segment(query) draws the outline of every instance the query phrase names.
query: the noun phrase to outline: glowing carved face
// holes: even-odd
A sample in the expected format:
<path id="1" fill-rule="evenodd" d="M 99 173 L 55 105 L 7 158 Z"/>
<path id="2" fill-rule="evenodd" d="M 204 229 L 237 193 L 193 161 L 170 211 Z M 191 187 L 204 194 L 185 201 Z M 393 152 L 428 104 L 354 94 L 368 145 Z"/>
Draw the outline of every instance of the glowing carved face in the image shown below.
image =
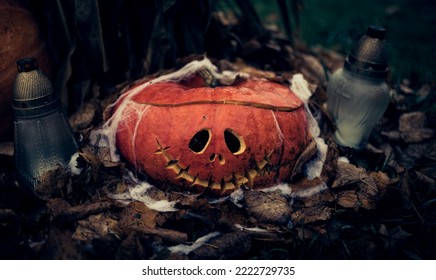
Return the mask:
<path id="1" fill-rule="evenodd" d="M 196 191 L 208 190 L 217 194 L 227 194 L 243 185 L 257 188 L 266 187 L 288 179 L 291 171 L 298 157 L 307 146 L 311 137 L 307 130 L 306 113 L 302 103 L 286 86 L 263 80 L 248 79 L 231 86 L 222 86 L 213 88 L 190 86 L 181 83 L 165 82 L 150 85 L 137 94 L 123 107 L 122 118 L 119 124 L 116 136 L 117 147 L 122 155 L 132 164 L 156 180 L 169 181 L 175 184 L 188 187 Z"/>

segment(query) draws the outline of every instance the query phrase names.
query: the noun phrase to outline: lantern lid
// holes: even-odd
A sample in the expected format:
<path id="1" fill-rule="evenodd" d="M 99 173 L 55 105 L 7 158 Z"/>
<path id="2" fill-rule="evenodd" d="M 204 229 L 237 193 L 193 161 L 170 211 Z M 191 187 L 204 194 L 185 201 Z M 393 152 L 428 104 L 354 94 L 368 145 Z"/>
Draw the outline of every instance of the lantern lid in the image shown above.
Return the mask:
<path id="1" fill-rule="evenodd" d="M 344 65 L 347 70 L 360 75 L 375 78 L 386 78 L 388 71 L 387 50 L 385 38 L 386 34 L 386 29 L 381 26 L 369 26 L 365 34 L 360 38 L 346 58 Z"/>
<path id="2" fill-rule="evenodd" d="M 24 118 L 47 114 L 51 112 L 58 107 L 58 101 L 57 97 L 54 93 L 53 87 L 51 82 L 46 75 L 39 70 L 37 62 L 35 58 L 32 57 L 28 58 L 24 58 L 17 61 L 17 68 L 18 72 L 13 85 L 13 106 L 16 117 L 22 117 Z"/>

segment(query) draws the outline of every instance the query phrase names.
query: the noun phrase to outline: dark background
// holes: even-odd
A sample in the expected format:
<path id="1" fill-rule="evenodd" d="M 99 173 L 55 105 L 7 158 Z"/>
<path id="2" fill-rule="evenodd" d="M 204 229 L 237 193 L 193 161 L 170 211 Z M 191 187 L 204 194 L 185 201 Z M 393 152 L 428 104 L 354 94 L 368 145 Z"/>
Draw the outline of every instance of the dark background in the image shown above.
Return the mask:
<path id="1" fill-rule="evenodd" d="M 310 46 L 322 45 L 327 48 L 331 48 L 345 54 L 350 50 L 352 45 L 362 34 L 368 25 L 376 24 L 384 26 L 387 30 L 387 40 L 389 48 L 389 60 L 393 74 L 394 83 L 399 83 L 405 78 L 417 79 L 423 83 L 435 79 L 436 43 L 436 1 L 428 0 L 375 0 L 357 1 L 335 0 L 303 0 L 300 12 L 301 36 L 302 41 Z M 255 5 L 266 22 L 276 23 L 281 26 L 277 3 L 275 1 L 255 0 Z"/>

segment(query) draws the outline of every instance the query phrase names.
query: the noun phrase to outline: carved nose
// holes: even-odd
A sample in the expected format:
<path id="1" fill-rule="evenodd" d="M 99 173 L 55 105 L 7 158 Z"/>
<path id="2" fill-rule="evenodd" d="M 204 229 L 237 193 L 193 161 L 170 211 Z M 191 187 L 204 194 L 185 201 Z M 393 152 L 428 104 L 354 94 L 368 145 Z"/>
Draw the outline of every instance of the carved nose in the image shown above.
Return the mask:
<path id="1" fill-rule="evenodd" d="M 220 154 L 212 153 L 210 157 L 209 158 L 210 162 L 214 162 L 216 158 L 217 159 L 218 157 L 218 161 L 220 165 L 224 165 L 225 164 L 225 160 L 224 156 L 223 156 Z"/>

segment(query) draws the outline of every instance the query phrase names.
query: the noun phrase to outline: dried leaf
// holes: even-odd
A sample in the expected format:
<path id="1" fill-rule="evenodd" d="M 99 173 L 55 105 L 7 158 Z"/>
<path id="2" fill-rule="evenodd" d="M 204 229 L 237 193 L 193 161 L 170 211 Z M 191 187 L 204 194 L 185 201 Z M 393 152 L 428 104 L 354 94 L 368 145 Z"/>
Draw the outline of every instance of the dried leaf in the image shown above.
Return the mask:
<path id="1" fill-rule="evenodd" d="M 369 175 L 372 179 L 376 185 L 378 190 L 381 191 L 385 189 L 390 185 L 395 183 L 398 182 L 398 179 L 392 179 L 385 173 L 380 171 L 378 172 L 371 172 Z"/>
<path id="2" fill-rule="evenodd" d="M 390 230 L 389 232 L 390 236 L 398 242 L 411 237 L 411 234 L 403 229 L 401 226 L 396 226 L 396 227 Z"/>
<path id="3" fill-rule="evenodd" d="M 11 157 L 14 155 L 14 143 L 12 142 L 0 142 L 0 155 L 3 155 Z"/>
<path id="4" fill-rule="evenodd" d="M 379 190 L 377 185 L 373 178 L 368 174 L 366 172 L 362 172 L 362 169 L 358 168 L 350 168 L 355 171 L 352 176 L 355 178 L 350 181 L 356 185 L 354 190 L 339 190 L 337 193 L 337 204 L 338 204 L 345 208 L 349 208 L 362 207 L 366 209 L 374 209 L 377 196 L 379 195 Z M 385 178 L 379 174 L 379 177 Z M 358 177 L 355 175 L 358 174 Z M 377 177 L 376 175 L 373 176 Z"/>
<path id="5" fill-rule="evenodd" d="M 372 195 L 364 190 L 360 190 L 357 192 L 358 202 L 358 206 L 368 210 L 370 209 L 374 209 L 376 205 L 376 200 L 374 195 Z"/>
<path id="6" fill-rule="evenodd" d="M 369 176 L 364 177 L 358 185 L 359 191 L 362 192 L 366 193 L 367 195 L 372 197 L 378 194 L 378 189 L 376 184 L 372 178 L 368 175 Z"/>
<path id="7" fill-rule="evenodd" d="M 115 259 L 122 260 L 144 259 L 146 251 L 142 242 L 143 237 L 142 237 L 140 233 L 136 232 L 131 232 L 121 243 L 117 250 L 115 254 Z"/>
<path id="8" fill-rule="evenodd" d="M 95 116 L 96 112 L 96 106 L 95 101 L 91 102 L 87 102 L 69 118 L 69 122 L 73 130 L 73 131 L 77 131 L 82 130 L 89 127 Z"/>
<path id="9" fill-rule="evenodd" d="M 339 161 L 337 165 L 338 171 L 337 169 L 336 177 L 331 187 L 333 188 L 337 188 L 341 187 L 346 186 L 360 182 L 363 178 L 367 176 L 366 172 L 363 168 L 359 168 L 352 164 L 347 163 L 340 161 Z"/>
<path id="10" fill-rule="evenodd" d="M 144 203 L 137 201 L 133 201 L 122 211 L 121 216 L 120 222 L 119 224 L 120 228 L 126 228 L 134 226 L 138 228 L 155 228 L 156 225 L 155 220 L 158 212 L 154 210 L 149 209 Z"/>
<path id="11" fill-rule="evenodd" d="M 228 202 L 216 206 L 220 209 L 221 213 L 219 220 L 217 221 L 217 225 L 220 229 L 227 230 L 236 230 L 236 224 L 243 226 L 247 226 L 248 220 L 248 216 L 246 212 L 241 208 L 237 207 L 234 203 Z"/>
<path id="12" fill-rule="evenodd" d="M 420 161 L 424 161 L 428 163 L 426 164 L 436 163 L 436 139 L 430 143 L 426 142 L 410 144 L 403 151 L 399 146 L 395 147 L 395 153 L 399 163 L 406 168 L 409 169 L 416 165 L 416 163 Z"/>
<path id="13" fill-rule="evenodd" d="M 401 134 L 402 139 L 407 143 L 413 143 L 420 142 L 426 139 L 430 139 L 430 138 L 434 137 L 435 133 L 434 129 L 424 127 L 426 126 L 427 120 L 425 114 L 422 112 L 412 112 L 410 113 L 405 113 L 400 117 L 399 122 L 399 130 Z"/>
<path id="14" fill-rule="evenodd" d="M 422 102 L 426 100 L 429 96 L 431 94 L 431 90 L 432 90 L 430 85 L 426 84 L 425 84 L 417 91 L 417 95 L 418 97 L 417 102 Z"/>
<path id="15" fill-rule="evenodd" d="M 69 172 L 60 165 L 58 168 L 45 172 L 39 177 L 39 181 L 35 188 L 35 192 L 38 197 L 44 200 L 48 200 L 52 198 L 59 197 L 67 197 L 73 193 L 73 189 Z"/>
<path id="16" fill-rule="evenodd" d="M 322 47 L 323 46 L 317 46 L 312 49 L 318 54 L 318 56 L 324 65 L 332 72 L 342 67 L 345 59 L 344 55 L 337 52 L 331 49 L 327 49 Z"/>
<path id="17" fill-rule="evenodd" d="M 415 91 L 408 86 L 404 84 L 401 84 L 399 87 L 400 91 L 405 94 L 410 95 L 414 95 L 415 93 Z"/>
<path id="18" fill-rule="evenodd" d="M 225 234 L 207 242 L 208 243 L 196 249 L 189 254 L 192 259 L 234 259 L 243 256 L 250 250 L 251 246 L 251 240 L 248 234 L 243 232 L 233 232 L 231 233 Z"/>
<path id="19" fill-rule="evenodd" d="M 291 173 L 291 178 L 298 174 L 302 173 L 302 168 L 306 162 L 310 160 L 316 153 L 317 151 L 317 147 L 316 142 L 313 138 L 310 143 L 299 157 L 296 162 Z"/>
<path id="20" fill-rule="evenodd" d="M 415 171 L 415 174 L 422 184 L 427 184 L 431 185 L 436 186 L 436 184 L 435 179 L 432 178 L 418 171 Z M 429 173 L 426 173 L 431 175 L 429 176 L 435 176 L 436 172 L 436 168 L 428 168 L 424 170 Z M 429 170 L 430 172 L 428 172 Z"/>
<path id="21" fill-rule="evenodd" d="M 397 141 L 401 139 L 401 133 L 399 131 L 393 130 L 395 131 L 381 131 L 381 135 L 385 137 L 389 140 L 393 141 Z"/>
<path id="22" fill-rule="evenodd" d="M 331 216 L 331 213 L 333 209 L 327 206 L 317 206 L 315 207 L 301 208 L 292 213 L 291 217 L 294 223 L 305 224 L 329 220 Z"/>
<path id="23" fill-rule="evenodd" d="M 197 203 L 198 203 L 198 197 L 202 194 L 193 193 L 195 194 L 187 193 L 189 194 L 178 192 L 171 192 L 167 194 L 168 198 L 166 198 L 170 201 L 177 201 L 175 207 L 179 209 L 185 206 L 191 206 Z"/>
<path id="24" fill-rule="evenodd" d="M 47 201 L 46 206 L 49 214 L 50 214 L 55 217 L 61 216 L 64 213 L 71 207 L 70 203 L 69 203 L 65 200 L 61 198 L 54 198 Z"/>
<path id="25" fill-rule="evenodd" d="M 333 202 L 335 199 L 335 197 L 329 189 L 327 189 L 320 192 L 316 193 L 313 194 L 308 197 L 306 197 L 303 201 L 305 207 L 315 207 L 323 205 L 327 205 L 329 202 Z"/>
<path id="26" fill-rule="evenodd" d="M 251 66 L 247 64 L 241 59 L 237 59 L 235 64 L 239 70 L 241 72 L 249 74 L 251 76 L 262 78 L 270 79 L 271 80 L 276 78 L 276 74 L 274 72 L 270 71 L 264 71 L 257 68 Z"/>
<path id="27" fill-rule="evenodd" d="M 323 168 L 321 175 L 321 177 L 323 181 L 328 182 L 334 178 L 336 176 L 337 170 L 338 157 L 339 153 L 337 146 L 335 143 L 328 143 L 328 146 L 327 153 Z"/>
<path id="28" fill-rule="evenodd" d="M 305 226 L 304 227 L 300 227 L 296 228 L 297 232 L 298 238 L 302 240 L 312 240 L 317 236 L 319 235 L 319 231 L 316 230 L 311 227 Z"/>
<path id="29" fill-rule="evenodd" d="M 276 191 L 267 193 L 260 191 L 249 191 L 245 193 L 245 199 L 247 207 L 247 212 L 252 215 L 260 222 L 266 223 L 270 223 L 285 224 L 289 219 L 291 212 L 289 204 L 285 197 L 283 197 L 280 191 Z"/>
<path id="30" fill-rule="evenodd" d="M 338 194 L 337 203 L 338 204 L 343 207 L 346 208 L 354 208 L 358 206 L 359 202 L 357 193 L 353 190 L 348 190 L 350 191 L 343 191 Z"/>
<path id="31" fill-rule="evenodd" d="M 133 227 L 127 229 L 127 228 L 123 229 L 124 234 L 125 233 L 129 233 L 133 230 L 146 235 L 152 235 L 157 236 L 163 239 L 163 240 L 168 241 L 174 243 L 184 243 L 188 241 L 188 237 L 186 233 L 174 230 L 167 229 L 161 228 L 157 228 L 155 229 L 142 227 L 140 228 L 135 226 L 131 226 Z"/>
<path id="32" fill-rule="evenodd" d="M 108 214 L 100 213 L 102 214 L 93 215 L 84 220 L 79 220 L 76 230 L 73 235 L 73 238 L 79 240 L 83 240 L 83 241 L 101 238 L 108 234 L 117 234 L 117 227 L 118 221 L 114 219 Z"/>
<path id="33" fill-rule="evenodd" d="M 41 249 L 40 255 L 40 259 L 55 260 L 75 260 L 84 259 L 81 248 L 76 240 L 72 237 L 70 232 L 66 230 L 61 230 L 54 227 L 50 227 L 48 237 L 46 241 Z"/>
<path id="34" fill-rule="evenodd" d="M 436 180 L 436 165 L 433 165 L 433 166 L 421 169 L 420 172 L 421 173 L 426 176 L 434 180 Z"/>
<path id="35" fill-rule="evenodd" d="M 314 82 L 321 85 L 325 82 L 325 74 L 324 69 L 322 65 L 317 58 L 311 55 L 300 53 L 299 56 L 302 60 L 302 63 L 300 71 L 305 77 L 307 79 L 312 82 Z"/>
<path id="36" fill-rule="evenodd" d="M 83 219 L 89 216 L 108 211 L 116 208 L 117 202 L 110 200 L 103 200 L 91 203 L 85 203 L 77 205 L 72 207 L 64 208 L 67 205 L 65 201 L 57 200 L 51 200 L 52 204 L 51 205 L 51 210 L 53 211 L 54 203 L 58 202 L 61 206 L 55 209 L 53 213 L 53 219 L 57 221 L 70 221 Z"/>

